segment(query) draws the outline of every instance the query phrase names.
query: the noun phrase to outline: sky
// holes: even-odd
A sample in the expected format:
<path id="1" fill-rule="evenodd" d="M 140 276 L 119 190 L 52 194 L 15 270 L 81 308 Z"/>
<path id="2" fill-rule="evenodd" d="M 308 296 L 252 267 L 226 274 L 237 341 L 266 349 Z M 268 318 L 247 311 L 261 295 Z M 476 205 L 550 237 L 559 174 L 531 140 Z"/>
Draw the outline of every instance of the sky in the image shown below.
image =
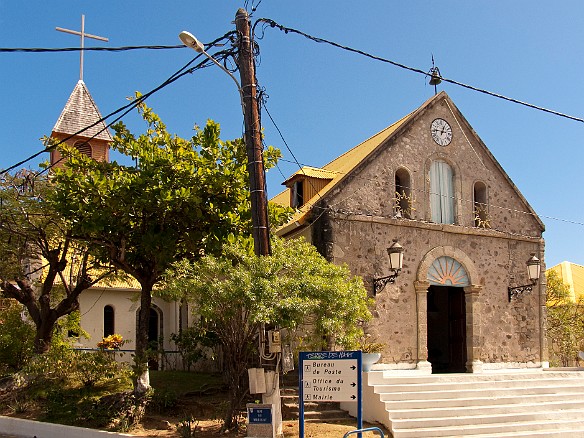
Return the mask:
<path id="1" fill-rule="evenodd" d="M 60 48 L 80 46 L 80 37 L 54 30 L 58 27 L 80 30 L 81 16 L 85 14 L 85 32 L 109 38 L 109 42 L 85 39 L 85 47 L 117 47 L 141 45 L 181 45 L 177 34 L 186 29 L 206 44 L 234 29 L 233 19 L 239 7 L 254 8 L 251 21 L 267 17 L 282 25 L 424 71 L 432 68 L 432 55 L 443 77 L 582 119 L 584 94 L 582 75 L 584 71 L 584 3 L 580 0 L 547 1 L 517 0 L 466 1 L 462 0 L 423 1 L 371 0 L 360 2 L 341 0 L 263 0 L 123 1 L 56 0 L 27 2 L 0 0 L 0 48 Z M 257 68 L 258 82 L 268 96 L 266 107 L 276 124 L 263 112 L 262 117 L 266 143 L 282 149 L 283 156 L 278 169 L 269 170 L 267 180 L 270 198 L 282 190 L 281 182 L 299 168 L 292 155 L 303 165 L 320 167 L 420 106 L 435 93 L 423 75 L 272 28 L 256 33 L 260 51 Z M 445 90 L 546 225 L 546 263 L 548 267 L 565 260 L 584 265 L 584 205 L 582 201 L 583 123 L 522 106 L 452 84 L 442 83 L 437 89 Z M 6 168 L 43 149 L 41 137 L 49 135 L 79 77 L 79 52 L 43 53 L 0 52 L 0 168 Z M 238 93 L 233 81 L 217 67 L 210 67 L 186 76 L 157 92 L 148 101 L 173 133 L 190 138 L 195 125 L 203 126 L 208 118 L 221 123 L 223 140 L 242 136 L 243 125 Z M 83 78 L 103 116 L 127 104 L 136 90 L 145 93 L 161 84 L 196 55 L 190 48 L 85 53 Z M 123 119 L 134 133 L 144 132 L 143 124 L 134 112 Z M 26 163 L 33 169 L 49 155 Z"/>

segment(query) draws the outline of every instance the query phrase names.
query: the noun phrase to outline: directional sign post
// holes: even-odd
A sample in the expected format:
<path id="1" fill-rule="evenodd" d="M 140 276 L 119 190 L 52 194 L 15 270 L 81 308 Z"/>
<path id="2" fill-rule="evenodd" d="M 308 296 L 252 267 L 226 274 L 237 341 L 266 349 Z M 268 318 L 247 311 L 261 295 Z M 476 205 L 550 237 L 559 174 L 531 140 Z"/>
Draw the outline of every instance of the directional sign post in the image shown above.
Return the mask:
<path id="1" fill-rule="evenodd" d="M 300 438 L 304 438 L 304 402 L 329 402 L 354 401 L 358 402 L 357 413 L 358 428 L 362 429 L 362 351 L 332 351 L 330 352 L 301 352 L 299 356 L 299 393 L 300 397 L 299 434 Z"/>

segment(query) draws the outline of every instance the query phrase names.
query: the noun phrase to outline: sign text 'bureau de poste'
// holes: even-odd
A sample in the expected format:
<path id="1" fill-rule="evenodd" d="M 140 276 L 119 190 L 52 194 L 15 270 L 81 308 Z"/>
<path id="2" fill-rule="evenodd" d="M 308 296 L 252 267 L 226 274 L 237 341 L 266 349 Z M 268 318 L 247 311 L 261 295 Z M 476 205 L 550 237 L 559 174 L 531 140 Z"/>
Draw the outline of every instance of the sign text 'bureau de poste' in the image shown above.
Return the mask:
<path id="1" fill-rule="evenodd" d="M 302 400 L 306 402 L 331 401 L 357 401 L 359 394 L 359 386 L 361 374 L 360 351 L 334 351 L 332 352 L 306 352 L 300 353 L 300 389 L 302 393 Z"/>
<path id="2" fill-rule="evenodd" d="M 349 401 L 357 402 L 358 406 L 357 412 L 358 428 L 362 428 L 362 351 L 326 351 L 324 352 L 300 352 L 299 359 L 300 429 L 300 438 L 304 438 L 304 404 L 316 402 L 342 402 Z"/>

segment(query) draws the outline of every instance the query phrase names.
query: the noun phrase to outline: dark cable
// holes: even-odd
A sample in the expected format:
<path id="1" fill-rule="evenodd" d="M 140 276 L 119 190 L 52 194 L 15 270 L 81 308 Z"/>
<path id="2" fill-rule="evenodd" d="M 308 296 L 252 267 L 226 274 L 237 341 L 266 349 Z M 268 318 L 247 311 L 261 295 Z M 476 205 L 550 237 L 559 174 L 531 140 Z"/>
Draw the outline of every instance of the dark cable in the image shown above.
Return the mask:
<path id="1" fill-rule="evenodd" d="M 103 129 L 99 131 L 90 138 L 91 139 L 98 135 L 117 121 L 146 99 L 161 89 L 169 85 L 185 75 L 192 73 L 198 69 L 206 67 L 206 64 L 211 61 L 206 59 L 191 69 L 185 70 L 202 55 L 199 54 L 160 85 L 152 90 L 126 105 L 112 112 L 99 120 L 58 142 L 50 146 L 47 146 L 38 152 L 0 172 L 0 176 L 14 169 L 46 152 L 49 152 L 57 146 L 64 143 L 72 138 L 101 123 L 113 116 L 127 109 L 127 111 L 110 123 Z M 226 38 L 230 38 L 233 33 L 232 31 L 206 45 L 208 47 L 212 47 L 220 41 Z M 231 50 L 219 51 L 215 56 L 224 60 L 231 55 Z M 37 176 L 47 171 L 57 163 L 52 164 L 45 169 L 37 174 Z"/>
<path id="2" fill-rule="evenodd" d="M 0 53 L 13 53 L 17 52 L 22 53 L 50 53 L 84 51 L 94 51 L 117 52 L 136 50 L 155 50 L 178 49 L 187 48 L 183 45 L 147 45 L 145 46 L 135 46 L 109 47 L 86 47 L 82 49 L 78 47 L 60 48 L 0 48 Z"/>
<path id="3" fill-rule="evenodd" d="M 428 72 L 399 63 L 388 59 L 373 55 L 363 51 L 346 46 L 321 38 L 310 35 L 296 29 L 285 27 L 270 19 L 264 18 L 259 18 L 254 24 L 254 29 L 257 24 L 262 23 L 273 28 L 277 28 L 285 33 L 295 33 L 318 43 L 325 43 L 341 49 L 362 55 L 372 59 L 393 65 L 397 67 L 411 71 L 428 77 Z M 456 85 L 497 98 L 521 105 L 568 119 L 584 123 L 584 119 L 542 107 L 512 98 L 506 96 L 473 86 L 451 79 L 440 77 L 442 81 Z M 264 26 L 263 31 L 266 31 Z"/>

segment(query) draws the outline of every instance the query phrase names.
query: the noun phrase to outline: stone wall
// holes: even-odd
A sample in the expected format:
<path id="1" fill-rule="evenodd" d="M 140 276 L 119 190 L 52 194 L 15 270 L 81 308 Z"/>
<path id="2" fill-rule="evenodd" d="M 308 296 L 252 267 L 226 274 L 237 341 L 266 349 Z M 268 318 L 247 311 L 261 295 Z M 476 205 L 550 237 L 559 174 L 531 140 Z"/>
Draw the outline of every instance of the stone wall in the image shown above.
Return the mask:
<path id="1" fill-rule="evenodd" d="M 527 283 L 526 262 L 532 252 L 543 261 L 543 226 L 520 193 L 450 100 L 445 98 L 416 115 L 413 123 L 407 124 L 333 188 L 319 206 L 329 208 L 327 215 L 319 207 L 311 226 L 312 240 L 322 254 L 335 263 L 346 263 L 354 274 L 362 276 L 372 290 L 371 279 L 389 274 L 389 262 L 386 250 L 396 238 L 404 248 L 404 266 L 395 284 L 389 284 L 375 298 L 374 320 L 368 330 L 387 345 L 382 360 L 386 363 L 411 365 L 424 360 L 425 338 L 420 336 L 420 330 L 425 331 L 424 310 L 416 299 L 415 281 L 427 281 L 420 277 L 420 265 L 425 256 L 434 248 L 449 247 L 461 252 L 465 260 L 455 259 L 464 265 L 469 274 L 476 301 L 467 309 L 467 323 L 473 327 L 469 350 L 473 360 L 488 364 L 537 365 L 546 360 L 542 329 L 545 313 L 545 283 L 541 280 L 533 291 L 509 302 L 508 287 Z M 430 222 L 429 168 L 432 160 L 445 160 L 454 169 L 456 224 L 438 224 Z M 407 170 L 410 175 L 414 210 L 410 219 L 394 218 L 395 173 L 399 168 Z M 474 220 L 473 186 L 479 180 L 487 186 L 489 229 L 476 228 Z M 453 139 L 450 145 L 442 148 L 431 140 L 429 125 L 437 116 L 447 120 L 452 127 Z"/>

